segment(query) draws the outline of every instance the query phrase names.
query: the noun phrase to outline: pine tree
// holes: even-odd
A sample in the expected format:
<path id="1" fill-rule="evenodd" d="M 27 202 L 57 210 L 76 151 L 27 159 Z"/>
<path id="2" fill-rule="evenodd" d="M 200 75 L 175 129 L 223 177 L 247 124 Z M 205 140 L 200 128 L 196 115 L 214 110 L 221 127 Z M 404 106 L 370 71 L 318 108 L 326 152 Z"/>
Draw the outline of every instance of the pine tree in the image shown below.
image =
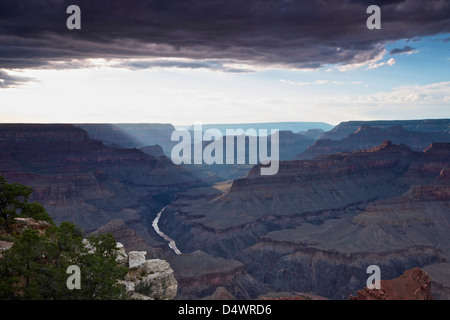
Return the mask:
<path id="1" fill-rule="evenodd" d="M 9 232 L 10 230 L 10 226 L 14 220 L 20 213 L 21 209 L 28 203 L 28 198 L 34 190 L 30 187 L 21 185 L 17 183 L 9 184 L 3 176 L 0 176 L 0 224 Z"/>
<path id="2" fill-rule="evenodd" d="M 0 219 L 5 229 L 9 230 L 14 218 L 18 216 L 25 217 L 32 217 L 38 220 L 46 220 L 52 223 L 51 227 L 42 234 L 35 230 L 25 229 L 15 239 L 12 248 L 2 253 L 4 258 L 0 258 L 0 299 L 53 299 L 57 300 L 66 299 L 120 299 L 125 297 L 125 290 L 123 286 L 118 284 L 118 280 L 123 280 L 128 270 L 118 265 L 116 260 L 118 253 L 115 240 L 111 234 L 96 235 L 89 238 L 87 246 L 83 241 L 83 232 L 78 226 L 69 222 L 63 222 L 58 226 L 54 225 L 50 217 L 41 204 L 36 202 L 28 203 L 28 198 L 32 192 L 32 188 L 16 184 L 8 184 L 4 178 L 0 176 Z M 80 267 L 81 288 L 70 290 L 66 283 L 68 277 L 67 268 L 72 265 Z"/>

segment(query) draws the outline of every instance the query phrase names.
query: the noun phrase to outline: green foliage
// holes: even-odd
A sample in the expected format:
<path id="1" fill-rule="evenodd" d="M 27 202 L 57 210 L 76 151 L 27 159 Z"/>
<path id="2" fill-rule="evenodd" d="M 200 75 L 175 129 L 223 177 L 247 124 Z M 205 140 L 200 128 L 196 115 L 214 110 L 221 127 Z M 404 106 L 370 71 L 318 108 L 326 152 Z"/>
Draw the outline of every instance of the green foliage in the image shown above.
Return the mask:
<path id="1" fill-rule="evenodd" d="M 50 215 L 47 213 L 45 209 L 40 203 L 36 202 L 31 202 L 33 203 L 26 203 L 22 205 L 22 207 L 20 217 L 23 217 L 32 218 L 36 220 L 45 221 L 51 223 L 49 224 L 54 224 L 52 219 Z"/>
<path id="2" fill-rule="evenodd" d="M 12 248 L 4 253 L 4 257 L 0 261 L 0 299 L 105 299 L 110 300 L 124 298 L 124 287 L 117 283 L 118 279 L 123 279 L 127 273 L 127 268 L 118 266 L 116 261 L 117 255 L 116 242 L 111 234 L 94 236 L 89 239 L 89 246 L 84 245 L 78 229 L 73 223 L 64 222 L 59 227 L 53 226 L 43 235 L 39 235 L 38 231 L 26 229 L 21 235 L 17 237 Z M 66 283 L 67 279 L 70 275 L 65 272 L 70 265 L 77 265 L 81 271 L 81 289 L 68 290 Z"/>
<path id="3" fill-rule="evenodd" d="M 0 299 L 113 299 L 125 298 L 125 288 L 117 282 L 124 278 L 128 271 L 125 267 L 119 267 L 116 261 L 118 253 L 115 240 L 110 234 L 91 236 L 88 246 L 83 243 L 83 233 L 79 227 L 72 223 L 64 222 L 59 226 L 54 225 L 51 218 L 46 212 L 43 206 L 36 202 L 28 203 L 28 199 L 33 189 L 16 183 L 8 184 L 4 178 L 0 175 L 0 225 L 9 231 L 15 217 L 28 217 L 49 222 L 53 225 L 42 234 L 35 230 L 25 229 L 20 236 L 15 237 L 12 248 L 2 253 L 4 258 L 0 258 Z M 69 290 L 66 283 L 71 274 L 67 274 L 67 268 L 72 265 L 80 267 L 81 289 Z"/>
<path id="4" fill-rule="evenodd" d="M 117 280 L 125 277 L 128 272 L 127 268 L 117 266 L 117 260 L 118 251 L 115 240 L 110 233 L 93 236 L 88 240 L 93 249 L 87 254 L 81 255 L 79 261 L 79 265 L 82 271 L 80 297 L 87 297 L 93 299 L 116 299 L 124 295 L 124 287 L 117 285 Z"/>
<path id="5" fill-rule="evenodd" d="M 153 284 L 151 283 L 141 282 L 135 286 L 135 292 L 145 295 L 150 296 L 154 295 L 154 291 Z M 159 299 L 154 299 L 157 300 L 161 300 Z"/>
<path id="6" fill-rule="evenodd" d="M 9 235 L 0 235 L 0 241 L 4 241 L 13 242 L 15 238 L 13 237 L 15 236 Z"/>
<path id="7" fill-rule="evenodd" d="M 25 186 L 17 183 L 9 184 L 3 176 L 0 176 L 0 224 L 8 231 L 10 230 L 10 226 L 14 220 L 14 218 L 18 216 L 23 208 L 28 204 L 28 199 L 33 191 L 32 187 Z"/>

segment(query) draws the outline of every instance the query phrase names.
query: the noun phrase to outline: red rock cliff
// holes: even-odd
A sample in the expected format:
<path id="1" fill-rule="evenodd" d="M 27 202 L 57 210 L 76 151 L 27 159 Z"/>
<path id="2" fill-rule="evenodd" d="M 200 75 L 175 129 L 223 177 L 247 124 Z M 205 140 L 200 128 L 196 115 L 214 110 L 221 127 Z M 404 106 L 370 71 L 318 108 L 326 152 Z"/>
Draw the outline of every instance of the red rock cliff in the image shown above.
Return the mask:
<path id="1" fill-rule="evenodd" d="M 353 300 L 434 300 L 434 299 L 431 293 L 431 280 L 427 273 L 418 267 L 405 272 L 404 274 L 397 278 L 390 280 L 381 280 L 381 289 L 368 289 L 367 287 L 357 293 L 356 297 L 349 297 Z"/>

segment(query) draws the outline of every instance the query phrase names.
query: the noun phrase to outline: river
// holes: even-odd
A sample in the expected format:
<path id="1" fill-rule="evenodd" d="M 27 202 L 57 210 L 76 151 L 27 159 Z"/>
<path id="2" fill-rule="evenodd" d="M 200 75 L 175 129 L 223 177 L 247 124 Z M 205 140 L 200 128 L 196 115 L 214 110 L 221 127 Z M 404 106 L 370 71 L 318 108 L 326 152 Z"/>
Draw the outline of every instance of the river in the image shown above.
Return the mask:
<path id="1" fill-rule="evenodd" d="M 165 206 L 157 215 L 152 224 L 152 225 L 154 229 L 164 240 L 168 242 L 169 247 L 178 255 L 181 255 L 181 253 L 179 249 L 177 247 L 175 241 L 165 234 L 159 229 L 158 224 L 160 218 L 163 212 L 166 208 Z"/>

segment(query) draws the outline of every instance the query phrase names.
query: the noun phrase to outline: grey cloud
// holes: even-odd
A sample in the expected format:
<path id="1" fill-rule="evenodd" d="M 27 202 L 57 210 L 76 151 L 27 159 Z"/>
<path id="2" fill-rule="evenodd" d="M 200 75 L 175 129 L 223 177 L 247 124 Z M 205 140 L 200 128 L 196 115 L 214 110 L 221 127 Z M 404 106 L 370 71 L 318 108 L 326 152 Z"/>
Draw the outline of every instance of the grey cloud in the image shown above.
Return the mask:
<path id="1" fill-rule="evenodd" d="M 406 46 L 402 48 L 396 48 L 391 50 L 390 53 L 392 55 L 398 54 L 413 53 L 415 49 L 409 46 Z"/>
<path id="2" fill-rule="evenodd" d="M 16 76 L 10 74 L 5 71 L 1 70 L 0 71 L 0 88 L 6 88 L 15 87 L 27 82 L 35 80 L 33 79 L 28 77 Z"/>
<path id="3" fill-rule="evenodd" d="M 400 39 L 412 39 L 435 34 L 450 32 L 450 0 L 437 0 L 369 1 L 344 0 L 339 2 L 332 0 L 311 1 L 307 0 L 148 0 L 76 0 L 1 0 L 0 5 L 0 68 L 51 68 L 54 61 L 82 60 L 88 58 L 122 59 L 176 58 L 191 59 L 199 62 L 177 63 L 165 63 L 173 67 L 202 68 L 232 72 L 240 72 L 245 70 L 229 68 L 220 60 L 229 60 L 251 65 L 282 66 L 293 68 L 316 68 L 330 64 L 344 64 L 359 63 L 373 59 L 384 50 L 384 42 Z M 366 25 L 366 7 L 371 4 L 380 4 L 382 11 L 382 30 L 367 30 Z M 78 4 L 82 11 L 82 31 L 69 31 L 65 24 L 67 18 L 66 9 L 71 4 Z M 141 68 L 146 66 L 129 64 L 128 68 Z"/>
<path id="4" fill-rule="evenodd" d="M 232 66 L 238 61 L 228 60 L 210 60 L 212 61 L 204 60 L 194 60 L 182 61 L 175 59 L 171 59 L 169 60 L 127 60 L 116 64 L 112 64 L 113 67 L 125 68 L 133 70 L 137 70 L 157 68 L 172 68 L 195 69 L 206 69 L 216 71 L 228 72 L 233 73 L 246 73 L 254 71 L 251 69 L 238 68 Z"/>

